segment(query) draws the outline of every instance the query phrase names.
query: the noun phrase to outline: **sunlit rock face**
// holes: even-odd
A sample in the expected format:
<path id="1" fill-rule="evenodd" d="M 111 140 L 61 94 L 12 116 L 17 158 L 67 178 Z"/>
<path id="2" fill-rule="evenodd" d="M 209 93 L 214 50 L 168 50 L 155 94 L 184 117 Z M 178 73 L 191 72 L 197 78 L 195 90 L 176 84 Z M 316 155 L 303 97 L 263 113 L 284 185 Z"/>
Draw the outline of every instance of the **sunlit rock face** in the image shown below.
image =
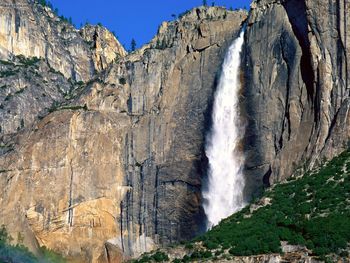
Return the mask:
<path id="1" fill-rule="evenodd" d="M 5 0 L 0 2 L 0 135 L 0 152 L 6 152 L 11 148 L 9 138 L 22 129 L 30 126 L 48 113 L 52 109 L 63 103 L 68 103 L 81 89 L 85 82 L 89 81 L 116 59 L 124 57 L 127 53 L 112 33 L 100 26 L 87 26 L 78 32 L 71 24 L 56 16 L 48 7 L 22 0 L 13 1 Z"/>
<path id="2" fill-rule="evenodd" d="M 15 240 L 19 233 L 24 234 L 24 243 L 34 251 L 44 245 L 62 254 L 72 261 L 91 262 L 107 262 L 113 258 L 120 261 L 122 256 L 134 256 L 163 244 L 189 239 L 206 227 L 201 194 L 202 180 L 207 172 L 207 159 L 205 155 L 205 137 L 212 124 L 210 120 L 214 93 L 228 47 L 237 36 L 248 15 L 243 11 L 233 12 L 215 7 L 194 9 L 175 21 L 162 24 L 156 37 L 147 45 L 128 56 L 112 34 L 100 27 L 85 26 L 80 32 L 58 18 L 48 9 L 25 1 L 6 1 L 0 6 L 0 57 L 5 63 L 1 62 L 0 97 L 1 126 L 0 165 L 0 224 L 5 224 Z M 349 65 L 348 4 L 344 1 L 266 1 L 254 1 L 246 26 L 240 76 L 242 91 L 239 97 L 240 108 L 247 121 L 246 133 L 241 145 L 244 152 L 245 166 L 244 175 L 246 182 L 245 194 L 249 197 L 264 184 L 268 185 L 289 177 L 301 167 L 306 168 L 343 150 L 349 140 Z M 21 63 L 20 53 L 27 57 L 36 56 L 42 59 L 33 64 Z"/>
<path id="3" fill-rule="evenodd" d="M 201 205 L 201 178 L 205 172 L 204 138 L 208 125 L 210 108 L 218 74 L 228 46 L 238 34 L 242 23 L 247 17 L 246 11 L 232 12 L 222 8 L 198 8 L 189 12 L 177 21 L 162 24 L 156 37 L 146 46 L 127 56 L 118 46 L 106 40 L 113 35 L 98 27 L 85 27 L 78 34 L 82 36 L 90 47 L 91 37 L 94 41 L 91 65 L 102 72 L 86 85 L 76 82 L 72 83 L 74 91 L 69 99 L 62 98 L 63 103 L 47 112 L 19 130 L 15 130 L 7 140 L 11 145 L 0 158 L 1 175 L 0 185 L 4 190 L 1 196 L 0 224 L 4 223 L 15 238 L 19 232 L 25 234 L 24 243 L 33 250 L 39 245 L 51 248 L 72 260 L 84 262 L 105 262 L 113 255 L 120 260 L 121 255 L 134 256 L 163 244 L 188 239 L 199 233 L 204 226 L 204 215 Z M 21 93 L 19 98 L 25 102 L 28 98 Z M 64 74 L 63 81 L 70 83 Z M 64 50 L 70 50 L 68 43 Z M 121 54 L 113 58 L 114 53 Z"/>
<path id="4" fill-rule="evenodd" d="M 27 0 L 3 0 L 0 4 L 0 58 L 5 59 L 9 58 L 13 55 L 23 55 L 27 57 L 36 57 L 45 59 L 51 68 L 62 73 L 65 77 L 80 81 L 88 81 L 94 76 L 95 72 L 101 70 L 111 61 L 118 56 L 124 56 L 126 53 L 124 49 L 110 32 L 100 27 L 96 27 L 97 41 L 90 39 L 89 33 L 83 30 L 84 35 L 87 39 L 81 36 L 80 32 L 67 22 L 56 16 L 50 8 L 39 5 Z M 111 48 L 100 47 L 105 42 Z M 114 48 L 113 55 L 110 49 Z"/>
<path id="5" fill-rule="evenodd" d="M 111 62 L 116 61 L 127 55 L 127 53 L 124 48 L 116 39 L 113 33 L 103 27 L 99 25 L 95 26 L 87 25 L 80 30 L 80 33 L 84 39 L 89 43 L 92 48 L 92 57 L 94 64 L 94 68 L 100 71 L 106 69 Z"/>

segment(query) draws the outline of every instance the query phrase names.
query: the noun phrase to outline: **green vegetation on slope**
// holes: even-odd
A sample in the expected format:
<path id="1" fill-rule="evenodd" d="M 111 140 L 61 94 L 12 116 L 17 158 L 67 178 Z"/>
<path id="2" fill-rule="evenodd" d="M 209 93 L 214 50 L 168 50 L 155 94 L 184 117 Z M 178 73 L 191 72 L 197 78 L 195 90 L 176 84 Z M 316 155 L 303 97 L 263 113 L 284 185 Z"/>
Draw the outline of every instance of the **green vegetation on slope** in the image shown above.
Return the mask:
<path id="1" fill-rule="evenodd" d="M 224 220 L 210 231 L 185 246 L 190 252 L 181 259 L 177 259 L 173 262 L 186 262 L 200 259 L 226 257 L 227 253 L 233 256 L 246 256 L 273 253 L 282 253 L 281 241 L 286 241 L 290 244 L 306 246 L 316 256 L 326 260 L 326 255 L 335 254 L 344 257 L 348 257 L 347 247 L 350 240 L 350 151 L 347 151 L 328 163 L 318 171 L 311 172 L 300 178 L 291 180 L 286 183 L 278 185 L 267 191 L 262 199 L 265 205 L 256 204 L 248 207 Z M 201 241 L 203 245 L 202 249 L 193 249 Z M 144 257 L 138 262 L 147 262 Z"/>
<path id="2" fill-rule="evenodd" d="M 281 253 L 280 241 L 287 241 L 291 244 L 307 246 L 315 255 L 322 256 L 332 253 L 341 253 L 341 250 L 346 248 L 347 244 L 350 240 L 350 152 L 346 152 L 334 159 L 316 173 L 310 173 L 299 179 L 277 186 L 265 194 L 265 198 L 270 198 L 270 204 L 261 208 L 249 215 L 249 207 L 225 220 L 219 225 L 201 237 L 196 241 L 203 241 L 205 246 L 209 249 L 219 245 L 230 248 L 231 255 L 253 255 L 267 253 Z"/>
<path id="3" fill-rule="evenodd" d="M 16 262 L 35 263 L 62 263 L 67 262 L 61 257 L 52 251 L 47 249 L 44 247 L 40 249 L 41 256 L 37 257 L 32 253 L 23 245 L 16 245 L 14 246 L 10 244 L 12 237 L 7 233 L 6 229 L 3 225 L 0 229 L 0 262 L 11 262 L 18 263 Z M 22 240 L 23 242 L 23 238 L 20 233 L 17 238 Z"/>

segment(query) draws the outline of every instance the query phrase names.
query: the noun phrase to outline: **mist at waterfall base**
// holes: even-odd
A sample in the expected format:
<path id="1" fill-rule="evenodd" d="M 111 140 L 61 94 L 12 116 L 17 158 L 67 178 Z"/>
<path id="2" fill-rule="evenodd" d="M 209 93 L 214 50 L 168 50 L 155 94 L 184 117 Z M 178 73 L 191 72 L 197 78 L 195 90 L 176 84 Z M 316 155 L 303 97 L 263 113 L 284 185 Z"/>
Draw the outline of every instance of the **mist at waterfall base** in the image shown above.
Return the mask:
<path id="1" fill-rule="evenodd" d="M 242 170 L 244 162 L 244 156 L 239 147 L 244 133 L 245 127 L 240 117 L 239 102 L 239 96 L 241 88 L 240 77 L 240 57 L 242 48 L 244 41 L 244 30 L 242 30 L 238 38 L 232 43 L 225 57 L 219 82 L 214 99 L 212 118 L 212 127 L 206 139 L 206 152 L 209 162 L 208 179 L 206 187 L 202 194 L 204 199 L 203 207 L 207 218 L 207 230 L 216 225 L 223 219 L 243 208 L 246 204 L 244 200 L 243 190 L 245 182 Z"/>

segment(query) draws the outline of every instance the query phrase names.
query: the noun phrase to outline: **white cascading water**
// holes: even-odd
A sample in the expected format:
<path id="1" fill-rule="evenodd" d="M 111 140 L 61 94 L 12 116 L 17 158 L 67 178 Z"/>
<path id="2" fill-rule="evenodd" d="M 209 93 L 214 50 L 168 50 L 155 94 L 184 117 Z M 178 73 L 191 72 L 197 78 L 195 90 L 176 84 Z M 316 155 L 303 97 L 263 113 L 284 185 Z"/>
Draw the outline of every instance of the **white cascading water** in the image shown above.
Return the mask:
<path id="1" fill-rule="evenodd" d="M 204 202 L 203 206 L 207 217 L 207 230 L 216 225 L 223 219 L 227 217 L 244 207 L 245 203 L 243 194 L 243 190 L 245 182 L 242 171 L 244 161 L 244 157 L 240 147 L 245 128 L 240 117 L 239 101 L 239 97 L 241 89 L 240 76 L 240 56 L 244 40 L 244 29 L 230 47 L 224 61 L 222 71 L 216 93 L 213 107 L 212 122 L 212 127 L 211 132 L 207 135 L 206 154 L 209 160 L 208 182 L 207 189 L 203 191 Z"/>

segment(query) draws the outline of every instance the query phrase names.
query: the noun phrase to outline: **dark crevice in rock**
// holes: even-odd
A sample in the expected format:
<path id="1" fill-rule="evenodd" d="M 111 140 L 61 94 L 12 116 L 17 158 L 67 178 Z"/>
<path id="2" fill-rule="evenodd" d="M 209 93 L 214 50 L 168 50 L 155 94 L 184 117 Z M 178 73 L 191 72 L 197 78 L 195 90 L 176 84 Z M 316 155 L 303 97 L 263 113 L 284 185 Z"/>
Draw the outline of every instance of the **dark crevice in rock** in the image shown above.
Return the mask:
<path id="1" fill-rule="evenodd" d="M 103 62 L 103 57 L 101 56 L 99 56 L 99 64 L 101 65 L 99 65 L 101 69 L 104 69 Z"/>
<path id="2" fill-rule="evenodd" d="M 280 139 L 279 141 L 276 134 L 274 134 L 274 141 L 273 139 L 274 145 L 274 154 L 277 155 L 280 149 L 280 143 L 281 145 Z"/>
<path id="3" fill-rule="evenodd" d="M 128 113 L 132 114 L 132 95 L 130 94 L 128 99 L 127 102 Z"/>
<path id="4" fill-rule="evenodd" d="M 200 16 L 201 12 L 199 8 L 197 8 L 196 11 L 197 19 L 200 20 Z"/>
<path id="5" fill-rule="evenodd" d="M 17 35 L 19 32 L 20 25 L 21 23 L 21 19 L 18 11 L 16 7 L 15 10 L 15 31 Z"/>
<path id="6" fill-rule="evenodd" d="M 287 67 L 287 71 L 286 90 L 286 97 L 285 102 L 284 117 L 283 119 L 281 128 L 282 128 L 280 136 L 278 147 L 280 151 L 283 147 L 283 141 L 285 130 L 288 129 L 288 139 L 289 141 L 291 132 L 290 117 L 289 108 L 290 98 L 290 88 L 291 90 L 290 83 L 290 77 L 291 73 L 290 64 L 288 60 L 288 56 L 285 54 L 284 45 L 283 41 L 284 43 L 283 34 L 280 39 L 280 46 L 282 58 L 284 61 Z"/>
<path id="7" fill-rule="evenodd" d="M 158 232 L 158 224 L 159 226 L 158 217 L 158 190 L 159 178 L 159 168 L 160 167 L 156 166 L 156 172 L 154 186 L 154 191 L 153 206 L 154 212 L 153 210 L 154 222 L 154 227 L 155 233 L 157 236 Z"/>
<path id="8" fill-rule="evenodd" d="M 345 89 L 347 89 L 349 88 L 348 84 L 349 80 L 348 59 L 349 54 L 347 52 L 347 45 L 348 47 L 347 39 L 347 35 L 348 33 L 346 29 L 347 29 L 347 13 L 346 13 L 349 7 L 347 7 L 347 1 L 344 0 L 343 2 L 344 4 L 344 8 L 343 6 L 344 12 L 343 16 L 344 24 L 344 40 L 345 64 L 345 71 L 346 75 L 345 80 Z M 349 97 L 350 95 L 350 88 L 349 90 Z"/>
<path id="9" fill-rule="evenodd" d="M 199 25 L 197 31 L 198 31 L 198 35 L 201 39 L 203 36 L 203 32 L 202 34 L 201 28 Z"/>
<path id="10" fill-rule="evenodd" d="M 268 171 L 264 174 L 263 179 L 263 183 L 264 187 L 268 188 L 268 187 L 272 186 L 270 184 L 270 177 L 272 173 L 272 171 L 271 166 L 270 166 Z"/>
<path id="11" fill-rule="evenodd" d="M 327 143 L 332 135 L 333 135 L 333 129 L 336 127 L 338 119 L 339 114 L 342 108 L 341 105 L 333 118 L 328 131 L 328 134 L 325 141 L 324 148 L 327 144 Z"/>
<path id="12" fill-rule="evenodd" d="M 73 183 L 73 174 L 72 160 L 70 160 L 70 165 L 69 163 L 70 171 L 70 175 L 69 196 L 69 204 L 68 209 L 69 207 L 68 214 L 68 223 L 71 227 L 72 226 L 73 216 Z"/>
<path id="13" fill-rule="evenodd" d="M 71 69 L 71 77 L 73 81 L 77 81 L 77 74 L 75 69 L 75 65 L 73 65 Z"/>
<path id="14" fill-rule="evenodd" d="M 98 36 L 97 28 L 95 28 L 95 31 L 93 37 L 93 48 L 96 49 L 97 48 L 97 44 Z"/>
<path id="15" fill-rule="evenodd" d="M 122 200 L 120 203 L 120 223 L 119 221 L 120 227 L 120 232 L 121 248 L 124 253 L 125 251 L 124 243 L 123 232 L 123 211 L 124 203 Z"/>
<path id="16" fill-rule="evenodd" d="M 300 67 L 302 78 L 306 86 L 309 101 L 313 101 L 315 93 L 314 82 L 315 82 L 312 64 L 312 56 L 310 48 L 310 42 L 308 38 L 308 24 L 306 10 L 306 6 L 305 1 L 293 0 L 283 2 L 282 4 L 285 9 L 287 14 L 294 33 L 298 40 L 302 51 L 302 55 L 300 65 Z"/>
<path id="17" fill-rule="evenodd" d="M 105 252 L 107 257 L 107 262 L 110 263 L 111 263 L 111 260 L 109 252 L 106 243 L 104 247 L 105 248 Z"/>
<path id="18" fill-rule="evenodd" d="M 313 125 L 317 126 L 314 128 L 317 128 L 319 124 L 321 112 L 321 95 L 320 93 L 321 89 L 320 85 L 322 78 L 320 71 L 320 69 L 318 66 L 317 70 L 316 79 L 317 77 L 316 84 L 316 90 L 314 102 L 314 120 L 315 124 Z"/>
<path id="19" fill-rule="evenodd" d="M 345 90 L 343 89 L 340 91 L 342 92 L 341 96 L 343 97 L 346 95 L 342 93 L 347 89 L 348 85 L 348 71 L 347 48 L 347 35 L 346 24 L 347 20 L 346 9 L 346 1 L 342 0 L 337 0 L 336 7 L 335 7 L 337 14 L 337 20 L 338 42 L 337 57 L 338 75 L 339 79 L 344 82 Z M 344 7 L 344 14 L 341 14 L 342 7 L 343 9 Z M 343 18 L 344 24 L 342 25 L 341 23 Z M 343 31 L 345 32 L 342 32 L 342 27 L 343 25 Z M 342 33 L 344 34 L 342 37 Z M 343 7 L 342 6 L 343 3 Z"/>
<path id="20" fill-rule="evenodd" d="M 139 214 L 138 218 L 139 224 L 139 233 L 143 233 L 144 217 L 144 213 L 143 209 L 144 205 L 144 166 L 145 165 L 141 164 L 140 169 L 140 188 L 141 196 L 139 204 Z"/>

